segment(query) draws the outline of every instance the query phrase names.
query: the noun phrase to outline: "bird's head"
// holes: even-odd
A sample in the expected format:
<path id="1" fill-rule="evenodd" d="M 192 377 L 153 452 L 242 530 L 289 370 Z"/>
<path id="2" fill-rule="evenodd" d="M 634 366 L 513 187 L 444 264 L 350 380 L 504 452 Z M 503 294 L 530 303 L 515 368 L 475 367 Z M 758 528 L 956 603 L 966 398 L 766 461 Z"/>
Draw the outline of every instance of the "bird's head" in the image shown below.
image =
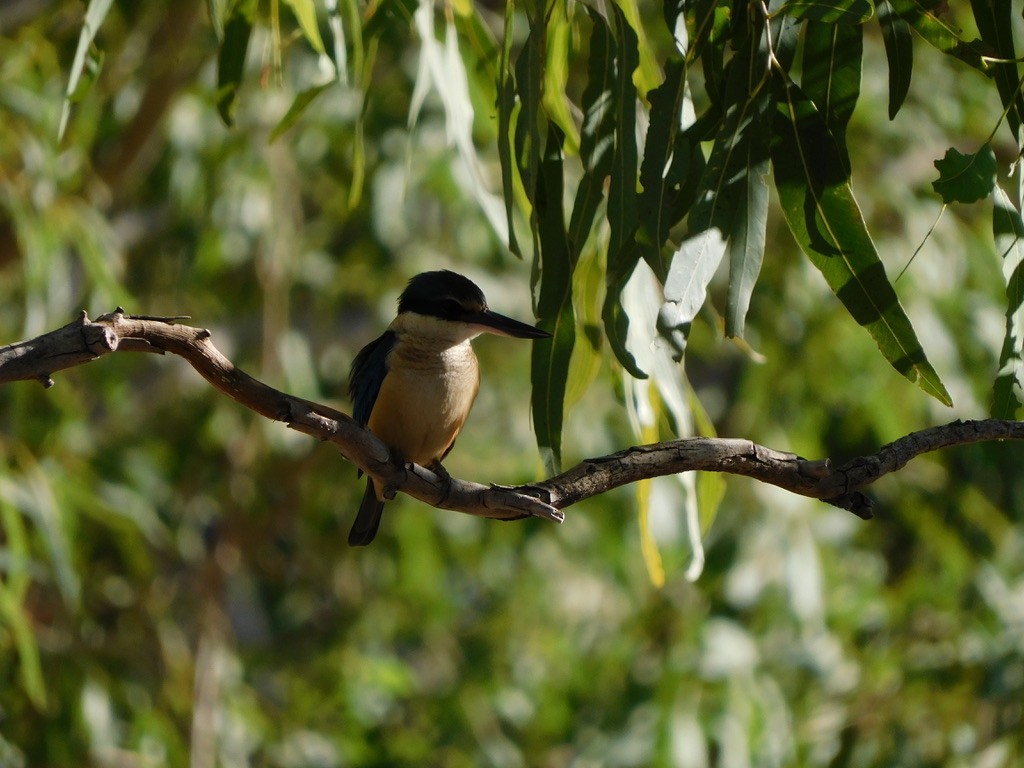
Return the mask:
<path id="1" fill-rule="evenodd" d="M 409 312 L 451 322 L 466 323 L 484 332 L 519 338 L 545 338 L 551 336 L 548 332 L 492 311 L 488 307 L 483 293 L 479 287 L 466 277 L 448 270 L 422 272 L 411 279 L 399 299 L 398 314 Z"/>

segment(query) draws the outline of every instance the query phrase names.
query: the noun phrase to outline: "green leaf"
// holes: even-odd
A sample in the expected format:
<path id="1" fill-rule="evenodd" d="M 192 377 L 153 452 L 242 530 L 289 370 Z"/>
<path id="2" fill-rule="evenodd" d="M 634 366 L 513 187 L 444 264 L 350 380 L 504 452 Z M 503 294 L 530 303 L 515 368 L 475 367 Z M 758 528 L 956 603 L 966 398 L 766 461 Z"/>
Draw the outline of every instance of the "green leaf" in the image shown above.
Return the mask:
<path id="1" fill-rule="evenodd" d="M 681 120 L 685 107 L 689 102 L 685 73 L 685 61 L 671 58 L 665 65 L 665 80 L 659 87 L 649 92 L 650 120 L 646 138 L 644 155 L 640 170 L 641 191 L 639 201 L 639 217 L 637 239 L 643 257 L 662 282 L 666 278 L 667 268 L 662 259 L 661 251 L 668 239 L 670 228 L 679 222 L 685 213 L 680 203 L 681 190 L 692 171 L 691 154 L 688 137 L 682 130 Z"/>
<path id="2" fill-rule="evenodd" d="M 497 96 L 498 126 L 498 134 L 497 138 L 499 163 L 501 170 L 503 194 L 509 237 L 509 250 L 519 258 L 523 255 L 515 233 L 514 203 L 515 199 L 515 183 L 519 171 L 513 160 L 514 135 L 513 130 L 516 105 L 516 88 L 515 77 L 511 67 L 513 39 L 515 0 L 508 0 L 506 7 L 504 35 L 501 49 L 499 69 L 500 77 Z"/>
<path id="3" fill-rule="evenodd" d="M 771 51 L 784 71 L 789 72 L 795 59 L 800 37 L 799 33 L 803 22 L 791 15 L 778 13 L 779 9 L 785 4 L 784 0 L 768 0 L 770 36 L 762 33 L 758 43 L 760 54 L 766 57 L 769 53 L 769 40 L 771 44 Z"/>
<path id="4" fill-rule="evenodd" d="M 46 693 L 34 628 L 22 605 L 14 597 L 3 584 L 0 584 L 0 616 L 3 624 L 13 637 L 18 657 L 20 675 L 23 689 L 31 702 L 39 710 L 46 708 Z"/>
<path id="5" fill-rule="evenodd" d="M 569 245 L 574 255 L 578 257 L 588 239 L 599 206 L 603 198 L 605 181 L 610 173 L 613 151 L 615 145 L 614 74 L 613 50 L 615 45 L 610 30 L 603 17 L 591 8 L 586 7 L 592 21 L 587 64 L 588 80 L 582 98 L 583 120 L 580 143 L 580 156 L 584 172 L 577 189 L 569 227 Z"/>
<path id="6" fill-rule="evenodd" d="M 83 100 L 91 89 L 98 78 L 105 58 L 103 52 L 91 45 L 88 50 L 82 72 L 74 91 L 67 96 L 71 104 L 76 104 Z"/>
<path id="7" fill-rule="evenodd" d="M 769 170 L 769 136 L 765 130 L 751 130 L 741 149 L 740 164 L 746 169 L 739 184 L 736 206 L 729 231 L 726 252 L 729 264 L 729 275 L 725 319 L 725 334 L 731 337 L 743 337 L 745 320 L 754 286 L 757 281 L 764 256 L 769 199 L 767 178 Z M 753 104 L 754 112 L 751 122 L 752 126 L 769 125 L 771 102 L 766 92 Z"/>
<path id="8" fill-rule="evenodd" d="M 244 70 L 244 66 L 256 10 L 257 0 L 236 0 L 230 11 L 224 27 L 224 39 L 220 49 L 218 60 L 218 76 L 217 105 L 218 111 L 226 126 L 232 126 L 237 102 L 237 96 Z"/>
<path id="9" fill-rule="evenodd" d="M 827 126 L 839 146 L 846 168 L 850 167 L 845 138 L 845 131 L 852 115 L 860 92 L 863 44 L 863 27 L 808 21 L 806 25 L 801 84 L 806 95 L 812 99 L 825 120 Z"/>
<path id="10" fill-rule="evenodd" d="M 1011 0 L 971 0 L 972 9 L 983 42 L 990 48 L 998 58 L 1008 60 L 1004 63 L 995 63 L 990 65 L 990 72 L 995 80 L 1002 103 L 1007 110 L 1007 119 L 1014 141 L 1018 142 L 1018 133 L 1024 113 L 1024 97 L 1019 88 L 1019 75 L 1013 38 L 1012 7 Z"/>
<path id="11" fill-rule="evenodd" d="M 934 189 L 942 198 L 944 203 L 948 204 L 953 202 L 972 203 L 982 199 L 991 194 L 995 186 L 997 169 L 995 154 L 989 144 L 985 144 L 973 155 L 964 155 L 954 148 L 948 149 L 943 159 L 933 162 L 939 173 L 939 178 L 931 183 Z"/>
<path id="12" fill-rule="evenodd" d="M 635 377 L 645 378 L 625 344 L 629 320 L 621 305 L 621 293 L 641 255 L 635 239 L 638 224 L 637 195 L 638 154 L 635 131 L 637 94 L 632 77 L 639 64 L 636 34 L 618 6 L 612 5 L 617 42 L 613 86 L 615 111 L 616 137 L 611 167 L 607 211 L 610 230 L 607 271 L 607 290 L 602 314 L 609 343 L 619 362 Z"/>
<path id="13" fill-rule="evenodd" d="M 661 81 L 661 66 L 656 55 L 656 47 L 649 42 L 637 0 L 615 0 L 616 9 L 621 11 L 623 20 L 637 38 L 637 49 L 638 59 L 635 74 L 635 80 L 639 93 L 643 97 Z"/>
<path id="14" fill-rule="evenodd" d="M 543 101 L 549 119 L 557 124 L 565 137 L 565 148 L 567 152 L 574 153 L 578 151 L 580 143 L 579 131 L 569 109 L 569 101 L 566 95 L 566 86 L 569 78 L 570 40 L 572 29 L 567 16 L 568 11 L 565 3 L 557 2 L 551 7 L 546 19 L 547 31 L 547 50 L 545 59 Z"/>
<path id="15" fill-rule="evenodd" d="M 551 338 L 533 342 L 531 371 L 533 420 L 538 444 L 547 472 L 552 475 L 561 471 L 561 436 L 567 380 L 576 333 L 572 294 L 573 258 L 566 232 L 563 207 L 563 135 L 555 123 L 549 123 L 543 157 L 538 167 L 537 188 L 534 197 L 535 212 L 539 234 L 539 267 L 540 277 L 538 311 L 541 327 L 553 334 Z"/>
<path id="16" fill-rule="evenodd" d="M 726 482 L 722 472 L 696 472 L 696 481 L 697 500 L 700 516 L 700 534 L 707 534 L 717 515 L 726 490 Z M 687 386 L 689 405 L 692 412 L 696 435 L 713 438 L 718 436 L 713 421 L 700 401 L 692 386 Z"/>
<path id="17" fill-rule="evenodd" d="M 984 52 L 976 41 L 969 41 L 963 38 L 959 29 L 941 17 L 942 11 L 948 11 L 948 4 L 923 0 L 889 0 L 896 13 L 908 22 L 919 35 L 935 48 L 987 74 L 987 66 L 983 58 Z"/>
<path id="18" fill-rule="evenodd" d="M 582 399 L 601 369 L 603 338 L 601 323 L 602 298 L 604 290 L 604 244 L 595 239 L 579 256 L 574 267 L 572 291 L 577 332 L 571 358 L 566 386 L 565 407 L 566 412 Z"/>
<path id="19" fill-rule="evenodd" d="M 89 55 L 92 48 L 93 41 L 114 0 L 89 0 L 75 54 L 69 74 L 58 130 L 58 141 L 62 139 L 69 120 L 73 94 L 78 101 L 82 95 L 78 85 L 84 74 L 87 75 L 86 83 L 91 83 L 92 79 L 88 77 L 87 67 L 90 63 L 95 64 L 103 59 Z M 93 77 L 96 71 L 95 66 L 92 71 Z"/>
<path id="20" fill-rule="evenodd" d="M 27 533 L 23 518 L 12 504 L 2 501 L 0 505 L 0 528 L 4 535 L 4 545 L 0 550 L 4 560 L 3 574 L 5 579 L 0 579 L 0 623 L 13 637 L 17 655 L 22 687 L 32 704 L 40 711 L 46 708 L 46 693 L 39 655 L 35 629 L 30 618 L 26 613 L 24 603 L 26 594 L 32 581 L 30 574 L 31 556 Z M 6 489 L 0 488 L 0 495 L 7 496 Z"/>
<path id="21" fill-rule="evenodd" d="M 1020 213 L 1003 190 L 997 186 L 993 189 L 993 231 L 997 252 L 1002 256 L 1007 298 L 1006 330 L 999 360 L 999 369 L 993 388 L 993 403 L 990 416 L 1002 419 L 1017 419 L 1024 397 L 1024 224 Z"/>
<path id="22" fill-rule="evenodd" d="M 775 181 L 783 213 L 797 242 L 856 321 L 870 333 L 883 355 L 898 372 L 944 404 L 952 404 L 949 395 L 926 356 L 886 274 L 849 185 L 849 178 L 835 143 L 811 100 L 788 78 L 779 78 L 772 147 L 772 158 Z"/>
<path id="23" fill-rule="evenodd" d="M 659 329 L 672 345 L 678 357 L 683 355 L 690 325 L 706 299 L 707 288 L 726 251 L 727 239 L 734 230 L 744 242 L 737 244 L 738 260 L 745 262 L 750 258 L 746 248 L 756 246 L 758 224 L 751 221 L 749 230 L 734 228 L 738 211 L 745 205 L 748 194 L 757 195 L 756 187 L 749 187 L 747 177 L 752 172 L 763 172 L 763 164 L 768 156 L 767 129 L 767 92 L 759 78 L 759 57 L 748 51 L 731 62 L 727 77 L 725 117 L 715 138 L 710 157 L 701 182 L 699 195 L 689 214 L 686 236 L 672 259 L 665 285 L 665 301 L 659 319 Z M 751 269 L 755 278 L 760 265 L 752 262 L 737 265 L 737 270 Z M 734 307 L 739 314 L 741 293 L 747 289 L 739 286 Z M 756 216 L 761 203 L 756 199 L 749 213 Z"/>
<path id="24" fill-rule="evenodd" d="M 228 0 L 206 0 L 208 14 L 218 42 L 223 42 L 225 17 Z"/>
<path id="25" fill-rule="evenodd" d="M 895 13 L 890 0 L 878 0 L 876 7 L 888 64 L 889 99 L 888 104 L 888 112 L 890 120 L 894 119 L 903 103 L 908 92 L 911 81 L 913 62 L 913 48 L 910 27 L 905 20 Z"/>
<path id="26" fill-rule="evenodd" d="M 273 144 L 280 136 L 295 124 L 308 107 L 320 94 L 333 85 L 336 82 L 332 80 L 305 90 L 299 93 L 288 110 L 271 132 L 269 138 L 269 143 Z"/>
<path id="27" fill-rule="evenodd" d="M 382 0 L 379 4 L 368 6 L 367 11 L 369 15 L 363 27 L 364 33 L 364 39 L 368 41 L 383 35 L 391 30 L 403 28 L 410 26 L 416 8 L 419 4 L 418 0 Z"/>
<path id="28" fill-rule="evenodd" d="M 283 0 L 286 4 L 290 6 L 306 39 L 317 53 L 325 54 L 326 49 L 317 24 L 316 8 L 313 0 Z"/>
<path id="29" fill-rule="evenodd" d="M 788 15 L 796 19 L 847 25 L 859 25 L 870 19 L 874 12 L 874 8 L 870 0 L 790 0 L 784 2 L 776 13 Z"/>
<path id="30" fill-rule="evenodd" d="M 531 19 L 529 36 L 515 64 L 515 84 L 519 99 L 519 107 L 514 132 L 514 145 L 516 165 L 531 205 L 536 206 L 534 196 L 538 187 L 538 174 L 547 122 L 542 103 L 543 90 L 545 43 L 545 26 L 543 16 L 539 15 Z M 530 223 L 534 252 L 534 284 L 537 278 L 539 245 L 539 226 L 536 211 L 532 210 L 530 217 Z"/>

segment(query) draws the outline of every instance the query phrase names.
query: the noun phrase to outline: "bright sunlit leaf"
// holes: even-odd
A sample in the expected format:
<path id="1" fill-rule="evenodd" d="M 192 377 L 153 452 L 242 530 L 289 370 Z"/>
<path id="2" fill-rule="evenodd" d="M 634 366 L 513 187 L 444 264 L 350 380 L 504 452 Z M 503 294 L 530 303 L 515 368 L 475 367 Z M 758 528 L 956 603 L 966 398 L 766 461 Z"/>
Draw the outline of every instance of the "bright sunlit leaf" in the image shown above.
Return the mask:
<path id="1" fill-rule="evenodd" d="M 316 7 L 313 0 L 283 0 L 292 10 L 306 39 L 317 53 L 324 54 L 326 51 L 317 22 Z"/>

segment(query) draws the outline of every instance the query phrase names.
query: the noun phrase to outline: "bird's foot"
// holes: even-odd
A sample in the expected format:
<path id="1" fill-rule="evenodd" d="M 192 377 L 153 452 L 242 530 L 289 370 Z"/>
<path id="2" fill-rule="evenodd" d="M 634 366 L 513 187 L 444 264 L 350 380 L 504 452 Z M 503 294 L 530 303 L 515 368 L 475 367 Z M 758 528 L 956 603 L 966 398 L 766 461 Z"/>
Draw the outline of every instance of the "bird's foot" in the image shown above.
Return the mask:
<path id="1" fill-rule="evenodd" d="M 436 461 L 427 467 L 443 481 L 448 483 L 452 480 L 451 476 L 443 466 L 440 461 Z"/>

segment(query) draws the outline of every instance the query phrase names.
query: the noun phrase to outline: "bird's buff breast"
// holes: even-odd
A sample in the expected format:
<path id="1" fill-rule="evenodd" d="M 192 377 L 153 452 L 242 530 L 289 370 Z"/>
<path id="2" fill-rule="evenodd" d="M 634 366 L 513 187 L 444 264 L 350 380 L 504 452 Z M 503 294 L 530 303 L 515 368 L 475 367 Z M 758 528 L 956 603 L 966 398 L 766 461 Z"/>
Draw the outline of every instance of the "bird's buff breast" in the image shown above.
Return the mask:
<path id="1" fill-rule="evenodd" d="M 468 340 L 453 344 L 442 339 L 400 339 L 386 360 L 388 369 L 368 424 L 369 428 L 403 459 L 426 466 L 440 459 L 456 437 L 467 417 L 479 387 L 479 371 L 477 361 Z"/>

